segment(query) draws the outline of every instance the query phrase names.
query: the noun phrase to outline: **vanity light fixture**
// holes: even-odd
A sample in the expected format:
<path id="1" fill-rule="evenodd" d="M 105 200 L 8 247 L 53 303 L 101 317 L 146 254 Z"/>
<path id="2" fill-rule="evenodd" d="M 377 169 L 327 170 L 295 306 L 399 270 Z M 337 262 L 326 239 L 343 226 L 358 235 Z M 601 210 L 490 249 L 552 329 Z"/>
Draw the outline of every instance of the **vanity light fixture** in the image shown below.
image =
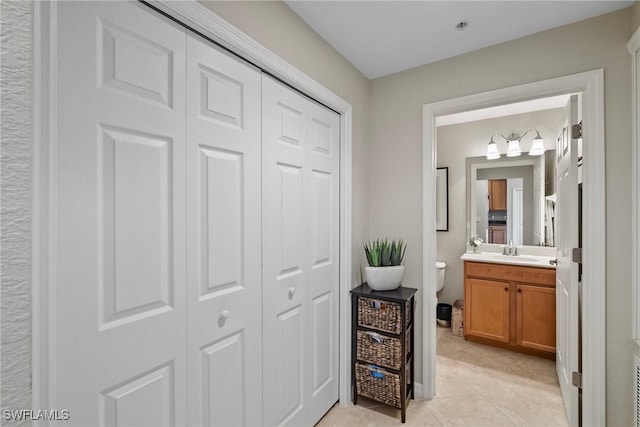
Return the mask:
<path id="1" fill-rule="evenodd" d="M 544 142 L 538 131 L 534 129 L 531 129 L 524 132 L 522 136 L 513 133 L 508 137 L 506 137 L 500 133 L 493 134 L 487 148 L 486 158 L 489 160 L 497 159 L 501 157 L 496 141 L 493 139 L 497 136 L 500 136 L 507 142 L 508 146 L 506 156 L 509 157 L 515 157 L 520 156 L 522 152 L 520 147 L 520 143 L 525 136 L 530 132 L 536 132 L 537 136 L 533 140 L 532 146 L 528 154 L 531 156 L 537 156 L 542 155 L 545 151 Z"/>
<path id="2" fill-rule="evenodd" d="M 507 138 L 508 143 L 508 147 L 506 155 L 508 157 L 516 157 L 521 155 L 521 151 L 519 143 L 520 141 L 520 137 L 514 133 L 513 133 Z"/>

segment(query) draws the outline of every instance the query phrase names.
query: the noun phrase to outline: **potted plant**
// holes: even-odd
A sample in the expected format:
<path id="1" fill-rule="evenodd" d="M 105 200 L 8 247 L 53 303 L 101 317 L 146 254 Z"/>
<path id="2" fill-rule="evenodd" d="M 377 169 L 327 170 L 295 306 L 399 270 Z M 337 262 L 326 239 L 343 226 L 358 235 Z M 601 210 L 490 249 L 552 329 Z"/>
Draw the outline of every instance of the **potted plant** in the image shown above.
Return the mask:
<path id="1" fill-rule="evenodd" d="M 379 291 L 392 290 L 398 288 L 401 282 L 404 270 L 402 263 L 406 249 L 406 244 L 400 239 L 397 243 L 394 239 L 390 242 L 385 239 L 378 239 L 363 245 L 369 266 L 365 267 L 365 279 L 368 285 L 374 290 Z"/>
<path id="2" fill-rule="evenodd" d="M 469 241 L 468 242 L 470 246 L 472 249 L 473 253 L 480 253 L 480 248 L 483 242 L 482 238 L 481 238 L 477 235 L 470 237 Z"/>

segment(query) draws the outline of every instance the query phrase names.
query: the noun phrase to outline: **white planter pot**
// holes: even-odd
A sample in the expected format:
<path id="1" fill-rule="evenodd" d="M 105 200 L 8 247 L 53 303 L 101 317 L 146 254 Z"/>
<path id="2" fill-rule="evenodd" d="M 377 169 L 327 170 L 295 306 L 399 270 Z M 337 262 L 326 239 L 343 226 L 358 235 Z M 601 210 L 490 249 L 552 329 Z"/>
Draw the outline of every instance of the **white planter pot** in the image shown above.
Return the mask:
<path id="1" fill-rule="evenodd" d="M 399 266 L 375 267 L 365 266 L 365 279 L 370 288 L 377 291 L 393 290 L 399 287 L 401 283 L 404 271 L 404 266 Z"/>

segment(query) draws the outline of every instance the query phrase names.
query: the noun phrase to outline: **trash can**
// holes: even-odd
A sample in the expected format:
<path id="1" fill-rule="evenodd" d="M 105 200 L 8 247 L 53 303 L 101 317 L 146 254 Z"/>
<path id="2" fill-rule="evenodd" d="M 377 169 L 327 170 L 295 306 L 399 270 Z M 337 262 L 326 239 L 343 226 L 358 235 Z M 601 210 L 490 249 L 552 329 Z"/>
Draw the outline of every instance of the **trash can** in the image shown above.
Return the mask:
<path id="1" fill-rule="evenodd" d="M 453 305 L 452 318 L 452 334 L 458 336 L 464 336 L 464 313 L 463 300 L 456 300 Z"/>
<path id="2" fill-rule="evenodd" d="M 451 327 L 452 309 L 452 305 L 444 303 L 438 303 L 437 306 L 436 316 L 438 325 L 445 327 Z"/>

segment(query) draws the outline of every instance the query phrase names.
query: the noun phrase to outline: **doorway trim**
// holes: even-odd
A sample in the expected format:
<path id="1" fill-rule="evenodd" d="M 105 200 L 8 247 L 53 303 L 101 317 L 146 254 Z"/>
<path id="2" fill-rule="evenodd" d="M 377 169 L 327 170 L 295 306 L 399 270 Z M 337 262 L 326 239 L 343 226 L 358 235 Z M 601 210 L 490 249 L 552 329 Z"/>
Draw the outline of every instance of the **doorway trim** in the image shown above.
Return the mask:
<path id="1" fill-rule="evenodd" d="M 436 239 L 435 214 L 431 207 L 435 205 L 435 176 L 437 156 L 435 118 L 439 116 L 551 96 L 582 92 L 583 128 L 583 225 L 582 364 L 583 371 L 582 408 L 582 418 L 584 425 L 604 425 L 606 421 L 606 383 L 605 338 L 606 334 L 605 303 L 606 267 L 604 250 L 606 241 L 605 237 L 605 166 L 604 71 L 600 69 L 586 72 L 457 98 L 423 105 L 423 266 L 434 266 L 436 261 Z M 436 315 L 435 268 L 425 268 L 423 270 L 423 323 L 424 327 L 423 350 L 423 396 L 428 399 L 435 397 L 436 333 Z"/>
<path id="2" fill-rule="evenodd" d="M 56 76 L 57 64 L 57 9 L 55 3 L 37 1 L 34 7 L 34 125 L 32 271 L 33 275 L 32 368 L 32 403 L 35 408 L 55 407 L 53 370 L 55 343 L 53 343 L 55 284 L 54 260 L 55 256 L 55 205 L 55 159 L 53 155 L 55 145 L 57 108 Z M 340 113 L 340 188 L 339 321 L 339 401 L 344 407 L 351 401 L 350 330 L 351 308 L 349 292 L 352 288 L 351 254 L 352 218 L 352 105 L 273 53 L 196 1 L 149 0 L 148 4 L 208 37 L 289 85 Z"/>

